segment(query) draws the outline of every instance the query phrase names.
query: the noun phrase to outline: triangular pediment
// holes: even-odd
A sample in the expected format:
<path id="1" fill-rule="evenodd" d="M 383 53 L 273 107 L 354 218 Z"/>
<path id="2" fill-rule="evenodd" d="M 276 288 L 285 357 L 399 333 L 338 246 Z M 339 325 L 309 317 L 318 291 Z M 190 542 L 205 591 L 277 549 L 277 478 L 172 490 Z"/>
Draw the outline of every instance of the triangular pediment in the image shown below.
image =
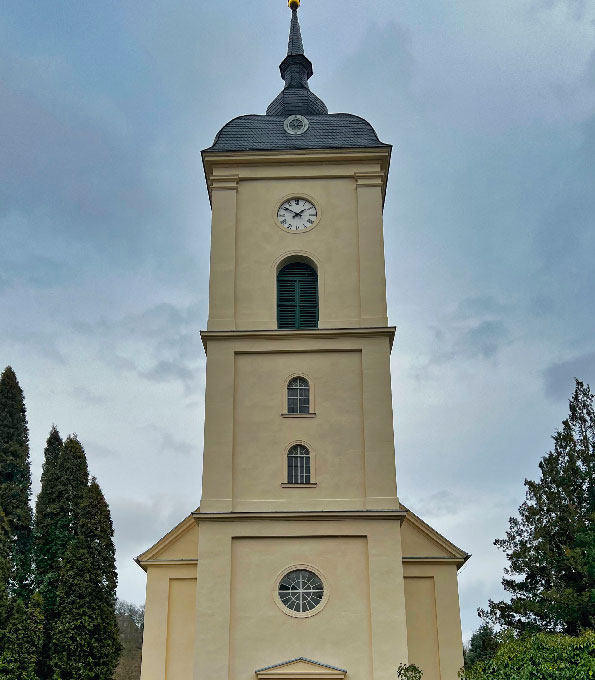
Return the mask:
<path id="1" fill-rule="evenodd" d="M 175 561 L 179 562 L 188 561 L 192 561 L 196 562 L 198 546 L 198 528 L 192 514 L 187 517 L 150 548 L 136 558 L 136 562 L 144 569 L 151 563 L 170 561 Z"/>
<path id="2" fill-rule="evenodd" d="M 408 512 L 403 523 L 401 533 L 403 557 L 403 561 L 428 560 L 446 560 L 454 562 L 460 567 L 469 559 L 470 555 L 459 548 L 426 523 L 418 516 L 400 503 L 400 509 Z"/>
<path id="3" fill-rule="evenodd" d="M 327 679 L 334 679 L 345 678 L 347 671 L 343 669 L 316 661 L 301 657 L 299 658 L 287 661 L 260 669 L 255 672 L 257 677 L 264 679 L 304 680 Z"/>

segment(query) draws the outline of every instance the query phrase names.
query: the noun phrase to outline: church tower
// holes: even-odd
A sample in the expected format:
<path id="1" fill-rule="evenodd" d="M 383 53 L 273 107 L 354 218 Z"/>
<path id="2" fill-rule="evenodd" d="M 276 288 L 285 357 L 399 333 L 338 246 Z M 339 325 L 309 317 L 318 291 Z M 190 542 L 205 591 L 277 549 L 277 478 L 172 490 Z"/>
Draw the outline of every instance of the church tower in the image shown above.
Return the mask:
<path id="1" fill-rule="evenodd" d="M 394 680 L 399 663 L 416 663 L 424 672 L 424 680 L 455 680 L 463 661 L 456 571 L 469 557 L 403 506 L 397 496 L 389 356 L 396 331 L 387 321 L 383 225 L 383 210 L 392 146 L 381 142 L 368 122 L 351 114 L 329 114 L 326 105 L 308 87 L 314 68 L 304 52 L 298 17 L 299 0 L 290 0 L 291 18 L 288 54 L 279 66 L 285 86 L 263 115 L 240 116 L 225 125 L 202 156 L 212 209 L 209 317 L 202 339 L 207 358 L 203 484 L 200 507 L 137 560 L 148 576 L 142 680 L 221 680 L 337 678 L 352 680 Z"/>

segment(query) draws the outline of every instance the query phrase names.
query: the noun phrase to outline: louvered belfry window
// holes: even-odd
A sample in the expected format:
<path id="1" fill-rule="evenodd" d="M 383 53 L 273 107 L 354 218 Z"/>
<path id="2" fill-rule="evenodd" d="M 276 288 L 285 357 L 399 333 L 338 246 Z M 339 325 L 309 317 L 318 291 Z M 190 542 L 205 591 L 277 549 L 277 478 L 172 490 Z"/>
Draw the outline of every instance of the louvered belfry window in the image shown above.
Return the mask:
<path id="1" fill-rule="evenodd" d="M 302 445 L 293 445 L 288 452 L 288 484 L 310 484 L 311 480 L 310 457 L 310 452 L 308 448 Z"/>
<path id="2" fill-rule="evenodd" d="M 317 273 L 310 265 L 300 262 L 295 262 L 287 265 L 280 270 L 277 279 L 277 305 L 278 329 L 309 329 L 318 327 L 318 278 Z"/>

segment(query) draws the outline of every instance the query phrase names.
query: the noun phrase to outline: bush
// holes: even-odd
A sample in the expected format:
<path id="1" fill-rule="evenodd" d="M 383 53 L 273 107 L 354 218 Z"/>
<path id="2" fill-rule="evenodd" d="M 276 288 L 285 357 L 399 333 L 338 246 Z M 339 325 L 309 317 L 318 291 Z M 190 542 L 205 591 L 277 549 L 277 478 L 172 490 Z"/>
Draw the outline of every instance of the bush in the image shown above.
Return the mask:
<path id="1" fill-rule="evenodd" d="M 421 670 L 417 666 L 413 664 L 409 665 L 401 664 L 397 671 L 397 677 L 401 680 L 422 680 L 423 674 Z"/>
<path id="2" fill-rule="evenodd" d="M 511 630 L 502 634 L 502 643 L 492 659 L 480 661 L 468 669 L 461 671 L 460 677 L 466 680 L 584 680 L 595 679 L 595 632 L 589 631 L 578 637 L 572 637 L 560 634 L 540 633 L 515 638 Z"/>

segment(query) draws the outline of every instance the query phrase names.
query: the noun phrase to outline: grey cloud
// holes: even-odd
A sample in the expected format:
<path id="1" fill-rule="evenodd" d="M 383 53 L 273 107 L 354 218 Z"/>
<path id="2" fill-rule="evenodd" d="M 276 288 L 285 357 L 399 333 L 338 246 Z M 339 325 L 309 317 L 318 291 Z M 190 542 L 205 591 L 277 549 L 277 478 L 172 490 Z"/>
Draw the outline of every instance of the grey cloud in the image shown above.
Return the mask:
<path id="1" fill-rule="evenodd" d="M 440 327 L 432 327 L 435 344 L 427 367 L 462 360 L 491 360 L 495 359 L 503 347 L 511 342 L 511 334 L 504 322 L 496 319 L 479 320 L 473 319 L 460 323 L 445 319 Z"/>
<path id="2" fill-rule="evenodd" d="M 161 382 L 180 381 L 186 386 L 190 385 L 195 381 L 196 377 L 195 373 L 188 368 L 172 361 L 161 360 L 147 371 L 139 371 L 139 375 L 157 383 Z"/>
<path id="3" fill-rule="evenodd" d="M 199 335 L 201 315 L 201 309 L 195 305 L 184 307 L 162 302 L 140 312 L 113 319 L 103 317 L 94 322 L 75 322 L 72 327 L 87 338 L 95 338 L 99 345 L 97 356 L 114 371 L 133 372 L 141 378 L 157 383 L 177 382 L 183 385 L 186 395 L 197 389 L 204 364 L 204 355 Z"/>
<path id="4" fill-rule="evenodd" d="M 32 255 L 30 256 L 25 256 L 18 260 L 4 260 L 0 261 L 0 268 L 13 282 L 20 281 L 30 284 L 36 288 L 45 288 L 59 285 L 69 280 L 67 264 L 52 258 L 38 255 Z"/>
<path id="5" fill-rule="evenodd" d="M 13 342 L 27 347 L 42 356 L 52 361 L 64 365 L 68 363 L 65 355 L 58 346 L 55 334 L 45 332 L 20 328 L 7 330 Z"/>
<path id="6" fill-rule="evenodd" d="M 574 388 L 574 377 L 590 384 L 595 388 L 595 352 L 591 352 L 573 358 L 568 360 L 552 364 L 545 369 L 543 374 L 545 394 L 551 399 L 556 400 L 565 400 L 569 399 Z"/>
<path id="7" fill-rule="evenodd" d="M 421 517 L 438 516 L 448 514 L 453 514 L 459 511 L 463 506 L 460 497 L 448 490 L 444 489 L 425 497 L 417 498 L 416 502 L 422 512 Z M 409 509 L 415 511 L 414 507 Z"/>
<path id="8" fill-rule="evenodd" d="M 110 368 L 115 372 L 124 372 L 128 371 L 137 372 L 137 366 L 136 362 L 117 353 L 112 346 L 104 345 L 97 351 L 97 358 Z"/>
<path id="9" fill-rule="evenodd" d="M 454 313 L 454 318 L 466 319 L 486 316 L 501 315 L 507 311 L 507 306 L 503 304 L 493 296 L 489 295 L 481 295 L 462 299 Z"/>
<path id="10" fill-rule="evenodd" d="M 106 397 L 95 392 L 84 386 L 77 386 L 72 389 L 72 394 L 77 401 L 81 401 L 91 406 L 95 406 L 103 404 L 107 401 Z"/>
<path id="11" fill-rule="evenodd" d="M 199 455 L 199 453 L 196 446 L 188 442 L 177 439 L 170 433 L 167 432 L 163 434 L 161 442 L 161 448 L 164 453 L 175 453 L 181 456 Z"/>
<path id="12" fill-rule="evenodd" d="M 100 238 L 109 230 L 111 236 L 132 237 L 142 221 L 156 209 L 153 197 L 141 173 L 145 163 L 143 148 L 131 130 L 122 129 L 120 117 L 116 111 L 106 112 L 104 104 L 99 108 L 96 94 L 75 83 L 69 68 L 62 64 L 52 70 L 43 61 L 25 60 L 13 54 L 4 53 L 1 61 L 4 90 L 0 112 L 0 123 L 4 132 L 3 159 L 0 169 L 0 203 L 5 211 L 25 212 L 33 216 L 37 213 L 56 217 L 58 228 L 67 227 L 70 235 L 80 238 L 83 234 L 81 226 L 94 224 L 97 228 L 84 231 L 85 237 Z M 116 229 L 116 224 L 129 224 L 126 235 Z"/>
<path id="13" fill-rule="evenodd" d="M 508 330 L 502 321 L 492 320 L 487 320 L 481 322 L 477 325 L 465 331 L 456 343 L 456 351 L 463 356 L 474 358 L 480 357 L 486 359 L 494 358 L 505 343 L 508 342 L 510 334 Z"/>

